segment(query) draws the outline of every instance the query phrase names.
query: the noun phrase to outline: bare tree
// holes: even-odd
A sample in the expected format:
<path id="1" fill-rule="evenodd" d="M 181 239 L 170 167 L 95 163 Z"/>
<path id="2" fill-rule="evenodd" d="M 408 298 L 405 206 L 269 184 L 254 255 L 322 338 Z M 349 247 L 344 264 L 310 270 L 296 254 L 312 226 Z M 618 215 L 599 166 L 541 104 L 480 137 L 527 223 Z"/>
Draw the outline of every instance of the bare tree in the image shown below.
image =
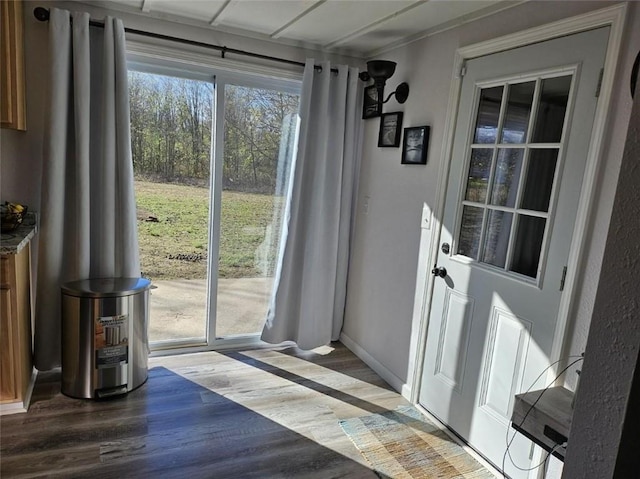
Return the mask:
<path id="1" fill-rule="evenodd" d="M 213 98 L 214 88 L 212 83 L 130 71 L 130 89 L 132 148 L 135 173 L 140 176 L 153 177 L 166 181 L 192 180 L 207 180 L 210 174 L 210 159 L 213 116 Z M 283 123 L 298 111 L 298 95 L 270 90 L 227 85 L 225 89 L 223 184 L 226 189 L 261 192 L 273 192 L 275 188 Z"/>

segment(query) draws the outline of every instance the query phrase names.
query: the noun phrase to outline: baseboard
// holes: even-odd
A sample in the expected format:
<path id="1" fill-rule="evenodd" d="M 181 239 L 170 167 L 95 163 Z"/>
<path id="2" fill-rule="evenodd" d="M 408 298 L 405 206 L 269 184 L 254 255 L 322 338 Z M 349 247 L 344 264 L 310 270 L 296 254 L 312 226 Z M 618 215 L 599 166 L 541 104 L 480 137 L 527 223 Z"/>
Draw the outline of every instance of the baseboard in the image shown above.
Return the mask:
<path id="1" fill-rule="evenodd" d="M 402 380 L 369 354 L 367 351 L 345 334 L 341 332 L 340 340 L 344 345 L 366 364 L 383 379 L 395 390 L 408 400 L 410 400 L 410 387 Z"/>
<path id="2" fill-rule="evenodd" d="M 35 368 L 33 368 L 29 383 L 27 389 L 25 393 L 24 400 L 15 402 L 0 404 L 0 416 L 27 412 L 29 407 L 38 372 Z"/>
<path id="3" fill-rule="evenodd" d="M 4 416 L 7 415 L 27 412 L 27 408 L 25 408 L 24 404 L 21 400 L 16 402 L 13 402 L 0 404 L 0 416 Z"/>
<path id="4" fill-rule="evenodd" d="M 402 386 L 402 387 L 400 392 L 402 396 L 410 402 L 412 402 L 412 389 L 410 385 L 406 383 L 405 382 Z"/>

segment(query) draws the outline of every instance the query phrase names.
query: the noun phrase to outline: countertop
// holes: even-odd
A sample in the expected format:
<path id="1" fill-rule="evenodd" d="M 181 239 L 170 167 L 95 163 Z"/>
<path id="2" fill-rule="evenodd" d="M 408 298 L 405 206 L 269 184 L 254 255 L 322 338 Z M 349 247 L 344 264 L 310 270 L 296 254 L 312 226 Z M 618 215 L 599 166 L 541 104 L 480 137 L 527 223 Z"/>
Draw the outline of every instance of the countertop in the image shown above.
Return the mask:
<path id="1" fill-rule="evenodd" d="M 35 212 L 26 212 L 23 222 L 16 230 L 8 233 L 2 233 L 0 237 L 0 254 L 5 255 L 17 254 L 24 248 L 37 232 L 37 216 Z"/>

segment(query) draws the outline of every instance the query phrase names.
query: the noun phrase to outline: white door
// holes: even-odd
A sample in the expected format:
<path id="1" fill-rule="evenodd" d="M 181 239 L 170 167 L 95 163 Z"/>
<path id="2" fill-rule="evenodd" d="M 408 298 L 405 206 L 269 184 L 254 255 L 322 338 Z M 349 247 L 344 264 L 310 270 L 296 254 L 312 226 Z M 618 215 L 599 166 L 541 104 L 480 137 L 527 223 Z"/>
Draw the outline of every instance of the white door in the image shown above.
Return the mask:
<path id="1" fill-rule="evenodd" d="M 550 362 L 563 281 L 563 272 L 568 258 L 597 99 L 596 92 L 606 50 L 609 28 L 601 28 L 468 61 L 462 86 L 437 264 L 447 274 L 435 280 L 419 402 L 501 469 L 515 394 L 525 391 Z M 519 434 L 509 450 L 519 467 L 530 467 L 531 443 Z M 505 470 L 512 478 L 527 477 L 507 460 Z"/>

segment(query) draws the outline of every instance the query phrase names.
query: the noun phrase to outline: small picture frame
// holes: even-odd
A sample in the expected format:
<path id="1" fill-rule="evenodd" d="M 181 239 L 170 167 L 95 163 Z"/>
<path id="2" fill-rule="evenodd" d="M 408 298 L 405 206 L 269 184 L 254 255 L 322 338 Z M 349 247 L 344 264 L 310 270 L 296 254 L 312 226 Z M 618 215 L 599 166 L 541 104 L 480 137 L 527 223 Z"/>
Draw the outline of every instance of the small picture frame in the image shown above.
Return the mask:
<path id="1" fill-rule="evenodd" d="M 392 113 L 386 113 L 381 115 L 379 132 L 378 147 L 399 147 L 402 128 L 403 112 L 394 112 Z"/>
<path id="2" fill-rule="evenodd" d="M 382 112 L 382 104 L 378 102 L 378 91 L 375 85 L 364 87 L 363 114 L 362 119 L 368 119 L 380 116 Z"/>
<path id="3" fill-rule="evenodd" d="M 430 131 L 430 126 L 419 126 L 417 127 L 408 127 L 404 129 L 404 135 L 401 164 L 406 164 L 425 165 L 427 162 L 427 154 Z"/>

